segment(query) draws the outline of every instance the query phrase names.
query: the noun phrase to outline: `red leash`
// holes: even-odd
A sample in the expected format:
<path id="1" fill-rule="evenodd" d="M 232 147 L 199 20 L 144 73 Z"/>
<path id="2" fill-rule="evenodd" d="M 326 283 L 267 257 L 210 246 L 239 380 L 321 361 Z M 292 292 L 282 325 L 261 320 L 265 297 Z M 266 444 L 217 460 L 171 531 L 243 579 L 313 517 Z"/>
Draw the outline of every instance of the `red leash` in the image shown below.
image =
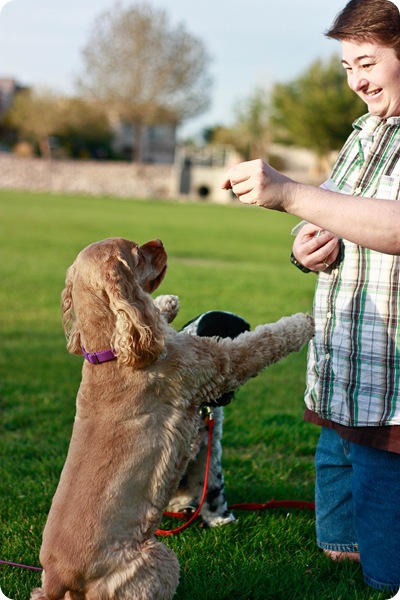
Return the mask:
<path id="1" fill-rule="evenodd" d="M 277 501 L 272 499 L 266 503 L 259 504 L 255 503 L 244 503 L 231 505 L 227 508 L 235 510 L 242 510 L 261 511 L 269 509 L 287 508 L 296 509 L 302 509 L 315 510 L 315 503 L 306 501 L 283 500 Z"/>
<path id="2" fill-rule="evenodd" d="M 195 512 L 188 518 L 188 514 L 184 512 L 172 513 L 168 512 L 164 512 L 165 516 L 183 519 L 187 519 L 185 523 L 176 529 L 168 530 L 157 530 L 156 535 L 172 536 L 181 532 L 194 522 L 198 517 L 205 500 L 208 486 L 209 472 L 212 444 L 212 432 L 215 422 L 213 418 L 211 409 L 210 408 L 206 423 L 208 430 L 208 447 L 205 476 L 202 497 L 199 505 Z M 266 503 L 241 503 L 228 506 L 229 510 L 240 510 L 259 511 L 282 508 L 295 509 L 302 509 L 315 510 L 315 502 L 285 500 L 277 501 L 272 499 Z"/>
<path id="3" fill-rule="evenodd" d="M 210 461 L 211 461 L 212 437 L 212 433 L 215 422 L 210 408 L 206 420 L 206 424 L 208 432 L 208 446 L 206 466 L 204 483 L 202 496 L 198 507 L 196 510 L 185 523 L 176 529 L 168 530 L 157 530 L 156 535 L 170 536 L 178 534 L 188 527 L 198 516 L 204 503 L 206 497 L 208 485 Z M 169 513 L 165 512 L 164 516 L 171 516 L 181 518 L 187 518 L 186 513 Z"/>

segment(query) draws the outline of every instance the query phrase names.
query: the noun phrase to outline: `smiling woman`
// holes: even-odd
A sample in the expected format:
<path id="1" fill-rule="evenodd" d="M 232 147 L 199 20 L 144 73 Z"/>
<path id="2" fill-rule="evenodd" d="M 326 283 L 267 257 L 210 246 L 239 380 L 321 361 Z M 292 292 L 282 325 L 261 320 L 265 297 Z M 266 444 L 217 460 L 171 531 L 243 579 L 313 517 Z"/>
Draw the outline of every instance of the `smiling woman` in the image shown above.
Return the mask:
<path id="1" fill-rule="evenodd" d="M 350 0 L 326 35 L 342 42 L 342 64 L 347 71 L 349 87 L 367 104 L 369 112 L 354 122 L 354 130 L 341 151 L 328 181 L 320 189 L 302 185 L 290 180 L 260 160 L 235 166 L 227 175 L 226 187 L 232 189 L 242 202 L 293 214 L 305 220 L 293 244 L 294 263 L 319 274 L 314 303 L 316 334 L 310 345 L 308 358 L 305 420 L 322 427 L 316 454 L 316 517 L 317 543 L 330 558 L 360 560 L 366 582 L 376 588 L 397 591 L 400 585 L 398 562 L 400 551 L 400 510 L 393 485 L 400 482 L 400 389 L 399 385 L 400 355 L 399 306 L 400 238 L 400 12 L 390 0 Z"/>
<path id="2" fill-rule="evenodd" d="M 340 14 L 327 34 L 330 38 L 342 41 L 342 63 L 347 73 L 349 87 L 367 104 L 370 113 L 385 118 L 400 115 L 400 39 L 399 35 L 400 17 L 399 11 L 392 2 L 374 2 L 373 12 L 376 17 L 372 20 L 362 3 L 358 2 L 356 10 L 346 7 Z"/>
<path id="3" fill-rule="evenodd" d="M 369 112 L 382 118 L 386 118 L 400 114 L 400 62 L 394 49 L 378 45 L 374 43 L 357 43 L 349 41 L 343 41 L 342 45 L 343 55 L 342 63 L 347 73 L 349 87 L 367 104 Z"/>

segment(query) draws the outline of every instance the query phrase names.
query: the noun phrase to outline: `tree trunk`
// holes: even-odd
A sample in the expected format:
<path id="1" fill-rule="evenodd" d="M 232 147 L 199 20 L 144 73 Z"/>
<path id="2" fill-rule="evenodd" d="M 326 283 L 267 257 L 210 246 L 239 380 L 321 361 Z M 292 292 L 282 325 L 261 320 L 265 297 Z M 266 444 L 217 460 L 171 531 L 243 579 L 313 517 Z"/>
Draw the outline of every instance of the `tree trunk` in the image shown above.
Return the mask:
<path id="1" fill-rule="evenodd" d="M 39 139 L 38 144 L 41 157 L 49 160 L 52 158 L 51 154 L 51 150 L 50 141 L 48 136 L 44 136 Z"/>
<path id="2" fill-rule="evenodd" d="M 143 163 L 144 147 L 144 142 L 146 127 L 144 123 L 134 123 L 133 126 L 133 138 L 134 136 L 132 147 L 132 162 Z"/>

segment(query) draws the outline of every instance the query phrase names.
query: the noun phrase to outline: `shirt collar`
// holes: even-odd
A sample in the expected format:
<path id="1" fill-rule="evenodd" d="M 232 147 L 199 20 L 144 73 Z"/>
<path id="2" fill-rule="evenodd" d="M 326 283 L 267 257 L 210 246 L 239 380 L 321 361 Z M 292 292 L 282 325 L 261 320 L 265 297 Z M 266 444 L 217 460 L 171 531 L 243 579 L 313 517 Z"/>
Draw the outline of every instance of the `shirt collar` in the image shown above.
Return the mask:
<path id="1" fill-rule="evenodd" d="M 382 119 L 381 117 L 367 113 L 357 119 L 353 123 L 353 128 L 358 130 L 363 131 L 363 136 L 368 137 L 376 130 L 379 125 L 386 123 L 390 126 L 400 126 L 400 116 L 393 116 L 386 119 Z"/>

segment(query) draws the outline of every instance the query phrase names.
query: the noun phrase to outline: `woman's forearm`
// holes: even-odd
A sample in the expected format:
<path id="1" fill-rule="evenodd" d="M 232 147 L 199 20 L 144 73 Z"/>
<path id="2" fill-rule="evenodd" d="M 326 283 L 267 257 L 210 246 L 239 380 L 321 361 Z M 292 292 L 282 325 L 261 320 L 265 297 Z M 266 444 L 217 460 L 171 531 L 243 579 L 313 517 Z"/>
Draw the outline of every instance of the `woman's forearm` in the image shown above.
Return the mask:
<path id="1" fill-rule="evenodd" d="M 339 237 L 373 250 L 389 254 L 400 255 L 400 202 L 396 201 L 347 195 L 332 192 L 306 185 L 294 183 L 288 185 L 283 210 L 289 213 L 293 214 L 335 234 Z"/>
<path id="2" fill-rule="evenodd" d="M 265 208 L 286 212 L 292 214 L 355 244 L 388 254 L 400 255 L 400 201 L 351 196 L 296 182 L 278 172 L 260 159 L 239 164 L 229 170 L 223 187 L 232 190 L 244 204 L 256 204 Z"/>

